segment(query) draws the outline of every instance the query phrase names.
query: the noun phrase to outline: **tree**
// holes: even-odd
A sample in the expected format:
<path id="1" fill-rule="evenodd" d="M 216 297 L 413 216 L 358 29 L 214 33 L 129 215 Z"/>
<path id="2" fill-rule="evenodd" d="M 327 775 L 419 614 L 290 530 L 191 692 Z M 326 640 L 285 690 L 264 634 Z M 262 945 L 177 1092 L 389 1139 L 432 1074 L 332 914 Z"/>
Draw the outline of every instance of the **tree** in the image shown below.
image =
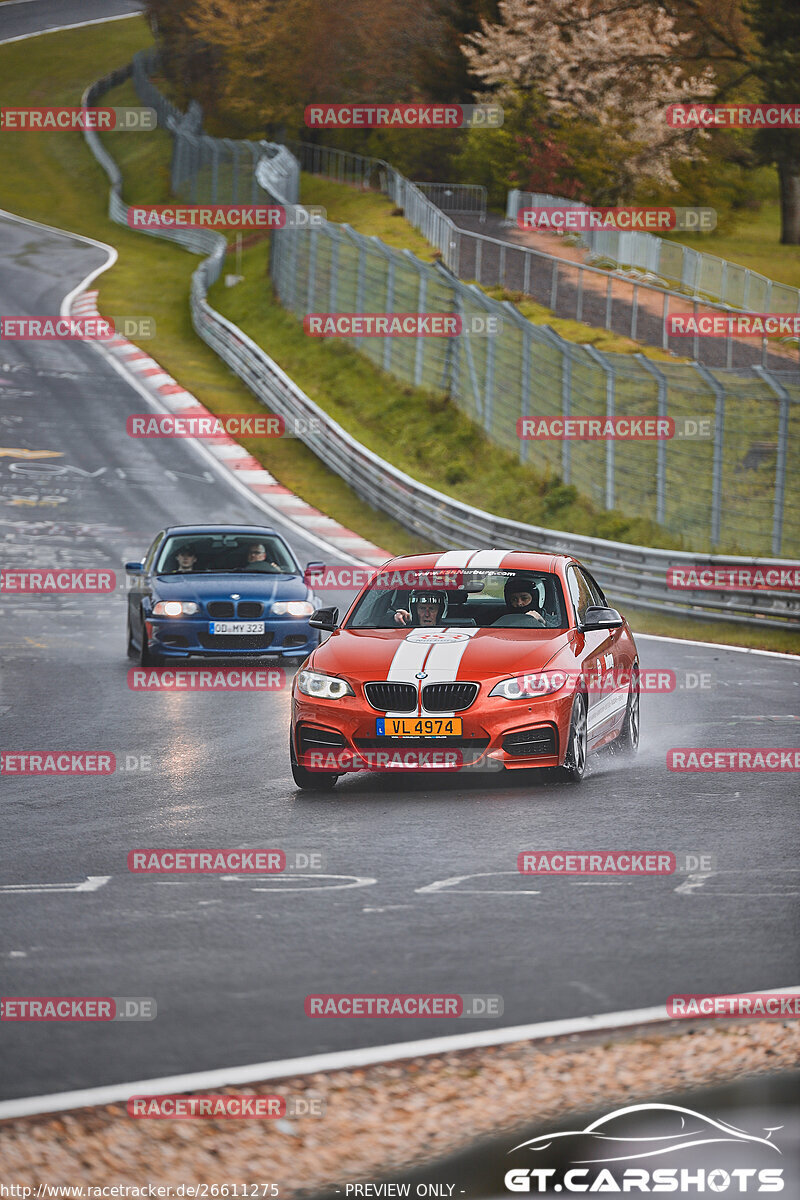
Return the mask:
<path id="1" fill-rule="evenodd" d="M 686 61 L 713 67 L 719 82 L 713 100 L 727 102 L 733 100 L 797 104 L 800 85 L 800 7 L 797 0 L 647 0 L 652 6 L 661 5 L 688 36 L 683 51 Z M 800 129 L 760 131 L 752 141 L 756 156 L 761 162 L 774 164 L 778 170 L 781 206 L 781 243 L 800 245 Z"/>
<path id="2" fill-rule="evenodd" d="M 582 126 L 584 136 L 591 125 L 599 128 L 600 152 L 615 164 L 614 196 L 594 197 L 607 203 L 632 192 L 639 180 L 646 179 L 671 187 L 677 187 L 671 164 L 700 157 L 702 135 L 669 128 L 664 117 L 668 104 L 707 98 L 713 91 L 713 72 L 707 67 L 694 77 L 685 77 L 679 64 L 681 45 L 689 36 L 676 30 L 674 21 L 666 12 L 639 0 L 501 0 L 499 24 L 483 22 L 481 30 L 466 39 L 465 53 L 473 73 L 501 95 L 511 87 L 539 92 L 547 102 L 551 121 Z"/>

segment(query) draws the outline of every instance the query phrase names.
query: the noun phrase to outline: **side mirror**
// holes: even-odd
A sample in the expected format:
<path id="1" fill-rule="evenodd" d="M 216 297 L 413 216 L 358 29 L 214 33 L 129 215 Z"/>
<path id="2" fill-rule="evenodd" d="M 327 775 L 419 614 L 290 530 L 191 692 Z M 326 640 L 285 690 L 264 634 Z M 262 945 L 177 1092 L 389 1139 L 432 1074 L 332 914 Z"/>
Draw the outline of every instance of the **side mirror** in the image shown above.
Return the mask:
<path id="1" fill-rule="evenodd" d="M 325 568 L 325 564 L 321 562 L 309 562 L 306 566 L 304 572 L 304 582 L 309 586 L 313 586 L 313 579 L 324 574 Z"/>
<path id="2" fill-rule="evenodd" d="M 125 563 L 125 570 L 127 574 L 139 574 L 143 573 L 144 567 L 144 560 L 139 561 L 131 561 Z"/>
<path id="3" fill-rule="evenodd" d="M 580 628 L 585 631 L 619 628 L 623 624 L 623 619 L 619 612 L 613 608 L 601 606 L 588 606 Z"/>
<path id="4" fill-rule="evenodd" d="M 330 607 L 317 610 L 309 619 L 309 626 L 316 629 L 331 632 L 337 628 L 339 612 L 338 607 Z"/>

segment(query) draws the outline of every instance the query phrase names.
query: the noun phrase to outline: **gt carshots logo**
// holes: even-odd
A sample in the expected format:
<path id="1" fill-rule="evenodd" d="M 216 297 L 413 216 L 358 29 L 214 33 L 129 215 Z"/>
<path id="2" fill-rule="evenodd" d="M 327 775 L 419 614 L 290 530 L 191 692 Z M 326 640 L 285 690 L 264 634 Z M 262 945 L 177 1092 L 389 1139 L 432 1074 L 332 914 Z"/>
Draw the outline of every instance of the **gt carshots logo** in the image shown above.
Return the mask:
<path id="1" fill-rule="evenodd" d="M 544 1134 L 515 1146 L 509 1153 L 525 1150 L 542 1153 L 562 1139 L 571 1161 L 580 1165 L 564 1169 L 541 1167 L 514 1167 L 504 1174 L 505 1189 L 514 1193 L 638 1193 L 718 1194 L 776 1193 L 785 1190 L 782 1167 L 726 1167 L 655 1166 L 651 1160 L 690 1152 L 694 1147 L 715 1145 L 748 1146 L 770 1157 L 782 1154 L 770 1135 L 782 1126 L 764 1130 L 766 1137 L 750 1134 L 729 1124 L 681 1106 L 653 1102 L 622 1108 L 593 1122 L 584 1129 Z M 620 1165 L 642 1159 L 650 1160 L 647 1167 Z M 627 1141 L 631 1153 L 622 1152 Z"/>

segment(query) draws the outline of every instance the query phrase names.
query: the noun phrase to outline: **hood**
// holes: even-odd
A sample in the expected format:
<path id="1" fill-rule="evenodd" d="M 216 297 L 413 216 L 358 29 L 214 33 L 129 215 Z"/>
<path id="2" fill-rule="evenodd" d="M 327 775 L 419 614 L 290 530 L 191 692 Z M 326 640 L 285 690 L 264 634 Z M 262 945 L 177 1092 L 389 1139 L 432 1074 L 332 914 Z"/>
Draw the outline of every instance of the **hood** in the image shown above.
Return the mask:
<path id="1" fill-rule="evenodd" d="M 153 578 L 153 594 L 156 599 L 193 601 L 197 603 L 205 603 L 209 601 L 230 599 L 233 593 L 238 593 L 242 599 L 259 600 L 263 602 L 313 599 L 313 594 L 300 576 L 260 574 L 255 572 L 212 574 L 160 575 Z"/>
<path id="2" fill-rule="evenodd" d="M 444 682 L 456 679 L 478 681 L 543 670 L 556 654 L 569 643 L 569 633 L 565 630 L 545 630 L 522 634 L 518 628 L 494 629 L 457 628 L 432 630 L 417 628 L 409 630 L 339 630 L 313 652 L 309 667 L 364 682 L 390 679 L 413 681 L 417 672 L 426 671 L 427 682 Z"/>

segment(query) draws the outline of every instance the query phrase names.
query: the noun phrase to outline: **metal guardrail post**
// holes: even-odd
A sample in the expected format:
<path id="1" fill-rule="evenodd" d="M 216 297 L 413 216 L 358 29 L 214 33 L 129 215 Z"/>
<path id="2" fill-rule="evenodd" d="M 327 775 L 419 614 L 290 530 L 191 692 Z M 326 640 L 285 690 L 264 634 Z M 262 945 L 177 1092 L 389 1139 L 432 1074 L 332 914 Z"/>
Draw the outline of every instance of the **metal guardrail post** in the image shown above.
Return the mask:
<path id="1" fill-rule="evenodd" d="M 566 419 L 570 416 L 571 406 L 572 352 L 565 344 L 562 348 L 562 415 Z M 562 459 L 562 479 L 565 484 L 569 484 L 571 480 L 571 442 L 566 436 L 563 440 L 561 453 Z"/>
<path id="2" fill-rule="evenodd" d="M 657 446 L 656 492 L 656 521 L 660 524 L 664 524 L 666 513 L 666 463 L 667 443 L 666 439 L 659 439 Z M 657 409 L 658 417 L 662 419 L 667 417 L 668 413 L 667 398 L 667 381 L 662 371 L 649 359 L 644 354 L 638 353 L 633 356 L 644 369 L 655 377 L 657 384 Z"/>
<path id="3" fill-rule="evenodd" d="M 328 310 L 331 312 L 337 312 L 338 268 L 340 239 L 337 231 L 330 241 L 331 249 L 331 259 L 329 293 Z"/>
<path id="4" fill-rule="evenodd" d="M 427 288 L 427 273 L 418 267 L 418 261 L 412 253 L 407 249 L 402 252 L 408 256 L 409 263 L 414 265 L 418 274 L 417 312 L 425 312 Z M 424 358 L 424 338 L 418 338 L 415 350 L 414 373 L 414 386 L 418 387 L 422 386 Z"/>
<path id="5" fill-rule="evenodd" d="M 554 315 L 556 310 L 558 282 L 559 260 L 554 258 L 553 263 L 551 280 L 550 301 L 549 306 Z"/>
<path id="6" fill-rule="evenodd" d="M 715 417 L 712 474 L 712 487 L 710 541 L 712 549 L 719 545 L 721 526 L 722 492 L 724 456 L 725 406 L 725 389 L 706 367 L 696 362 L 692 364 L 713 391 L 715 399 Z"/>
<path id="7" fill-rule="evenodd" d="M 615 414 L 615 377 L 613 369 L 609 362 L 599 353 L 595 347 L 587 345 L 583 347 L 593 360 L 600 366 L 604 373 L 606 382 L 606 418 L 613 418 Z M 615 507 L 615 440 L 611 438 L 606 440 L 605 495 L 605 509 L 610 510 Z"/>
<path id="8" fill-rule="evenodd" d="M 780 406 L 773 517 L 772 546 L 773 555 L 779 556 L 782 542 L 786 482 L 790 396 L 784 386 L 762 367 L 753 367 L 759 375 L 766 382 L 779 398 Z"/>
<path id="9" fill-rule="evenodd" d="M 605 318 L 604 329 L 611 330 L 612 309 L 613 301 L 613 276 L 609 273 L 607 281 L 606 297 Z"/>
<path id="10" fill-rule="evenodd" d="M 633 293 L 631 311 L 631 339 L 635 341 L 636 338 L 638 307 L 638 286 L 635 282 L 633 285 Z"/>
<path id="11" fill-rule="evenodd" d="M 316 307 L 315 301 L 316 297 L 316 268 L 318 247 L 319 229 L 315 227 L 309 231 L 310 241 L 308 259 L 307 284 L 306 291 L 306 313 L 314 312 Z"/>

